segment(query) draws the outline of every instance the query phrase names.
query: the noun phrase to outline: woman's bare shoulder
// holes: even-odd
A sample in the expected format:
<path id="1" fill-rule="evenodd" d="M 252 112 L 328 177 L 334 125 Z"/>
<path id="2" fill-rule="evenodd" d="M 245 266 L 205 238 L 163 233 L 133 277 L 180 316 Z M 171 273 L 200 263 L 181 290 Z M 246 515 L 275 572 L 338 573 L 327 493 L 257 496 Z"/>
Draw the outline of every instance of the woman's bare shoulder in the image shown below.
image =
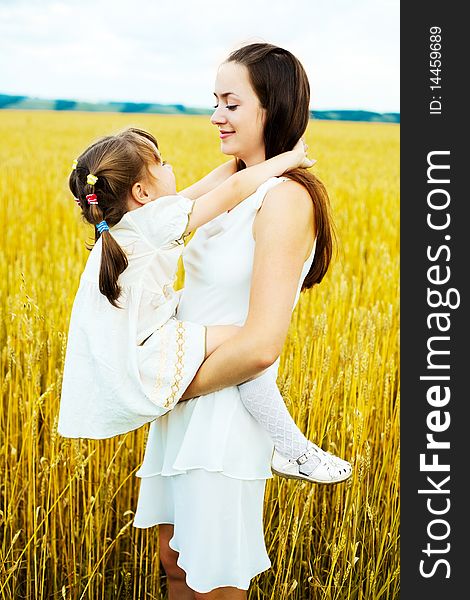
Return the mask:
<path id="1" fill-rule="evenodd" d="M 262 214 L 266 217 L 271 216 L 274 218 L 280 217 L 292 223 L 309 221 L 313 216 L 313 204 L 312 199 L 306 188 L 296 181 L 291 180 L 287 180 L 276 185 L 267 192 L 260 210 L 259 216 L 262 221 Z"/>
<path id="2" fill-rule="evenodd" d="M 255 219 L 253 231 L 256 240 L 259 233 L 265 231 L 267 235 L 275 236 L 280 235 L 281 229 L 285 235 L 286 231 L 296 232 L 297 236 L 309 240 L 315 228 L 314 217 L 314 209 L 312 199 L 306 188 L 296 181 L 289 180 L 280 183 L 273 187 L 267 192 L 262 205 Z"/>

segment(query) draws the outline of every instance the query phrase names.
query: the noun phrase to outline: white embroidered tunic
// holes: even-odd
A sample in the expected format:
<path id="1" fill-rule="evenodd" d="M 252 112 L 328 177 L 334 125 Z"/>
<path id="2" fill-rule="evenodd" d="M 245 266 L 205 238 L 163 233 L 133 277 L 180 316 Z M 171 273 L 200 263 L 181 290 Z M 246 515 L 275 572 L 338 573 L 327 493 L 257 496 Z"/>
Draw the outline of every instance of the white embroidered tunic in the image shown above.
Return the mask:
<path id="1" fill-rule="evenodd" d="M 168 412 L 178 400 L 204 359 L 205 328 L 200 325 L 178 321 L 174 317 L 179 297 L 173 286 L 179 260 L 184 246 L 182 240 L 194 202 L 178 194 L 159 198 L 125 214 L 117 224 L 110 228 L 110 233 L 127 254 L 128 266 L 117 279 L 122 291 L 117 303 L 123 308 L 115 308 L 99 290 L 102 241 L 100 236 L 89 255 L 72 308 L 64 367 L 58 426 L 58 432 L 65 437 L 106 438 L 133 430 Z"/>

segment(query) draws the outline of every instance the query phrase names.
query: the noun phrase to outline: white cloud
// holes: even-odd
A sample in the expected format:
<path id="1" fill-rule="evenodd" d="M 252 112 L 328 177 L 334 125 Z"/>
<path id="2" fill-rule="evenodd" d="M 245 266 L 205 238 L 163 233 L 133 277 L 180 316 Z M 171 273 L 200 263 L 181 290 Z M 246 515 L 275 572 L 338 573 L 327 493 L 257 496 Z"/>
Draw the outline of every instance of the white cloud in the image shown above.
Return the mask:
<path id="1" fill-rule="evenodd" d="M 0 0 L 0 92 L 46 97 L 180 103 L 197 106 L 209 106 L 212 101 L 212 88 L 217 66 L 233 48 L 252 40 L 265 40 L 288 48 L 303 62 L 311 82 L 313 108 L 360 108 L 382 110 L 399 110 L 399 0 L 331 0 L 327 2 L 300 0 L 290 4 L 283 0 L 238 0 L 232 3 L 215 0 L 171 2 L 159 0 L 83 0 L 76 2 L 53 0 Z"/>

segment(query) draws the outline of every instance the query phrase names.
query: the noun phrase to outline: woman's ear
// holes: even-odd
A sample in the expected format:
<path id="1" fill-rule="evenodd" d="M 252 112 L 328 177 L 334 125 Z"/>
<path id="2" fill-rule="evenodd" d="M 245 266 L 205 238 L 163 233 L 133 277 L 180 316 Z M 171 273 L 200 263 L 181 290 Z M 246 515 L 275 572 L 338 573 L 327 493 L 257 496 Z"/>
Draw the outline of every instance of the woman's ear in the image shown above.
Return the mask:
<path id="1" fill-rule="evenodd" d="M 259 115 L 262 126 L 264 128 L 266 124 L 267 112 L 266 108 L 260 107 L 259 111 L 260 109 Z"/>

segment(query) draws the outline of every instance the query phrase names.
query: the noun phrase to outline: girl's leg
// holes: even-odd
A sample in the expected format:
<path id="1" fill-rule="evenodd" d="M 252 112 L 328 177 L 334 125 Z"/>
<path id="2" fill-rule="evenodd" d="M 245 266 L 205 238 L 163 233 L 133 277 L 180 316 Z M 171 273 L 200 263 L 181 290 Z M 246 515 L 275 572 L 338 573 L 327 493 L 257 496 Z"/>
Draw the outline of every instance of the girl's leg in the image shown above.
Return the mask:
<path id="1" fill-rule="evenodd" d="M 217 349 L 223 343 L 234 336 L 240 329 L 240 327 L 233 325 L 219 325 L 215 326 L 205 326 L 205 353 L 204 360 Z M 187 398 L 180 397 L 179 402 L 184 402 L 190 398 L 192 398 L 192 395 Z M 191 383 L 181 395 L 184 396 L 191 386 Z"/>
<path id="2" fill-rule="evenodd" d="M 268 369 L 258 377 L 238 386 L 243 404 L 252 415 L 265 429 L 270 435 L 275 445 L 277 452 L 287 459 L 295 461 L 300 458 L 298 470 L 302 475 L 311 476 L 311 480 L 334 483 L 346 479 L 351 473 L 351 467 L 349 463 L 324 451 L 305 437 L 297 426 L 289 413 L 277 386 L 275 371 Z M 306 451 L 310 451 L 306 457 L 302 456 Z"/>
<path id="3" fill-rule="evenodd" d="M 160 559 L 163 565 L 167 578 L 169 589 L 169 600 L 195 600 L 195 595 L 192 589 L 186 584 L 186 572 L 177 565 L 177 561 L 179 554 L 169 546 L 169 541 L 173 535 L 174 526 L 170 524 L 159 524 L 159 547 Z"/>
<path id="4" fill-rule="evenodd" d="M 276 450 L 284 457 L 289 460 L 302 462 L 299 466 L 299 472 L 313 480 L 333 483 L 347 479 L 352 471 L 351 465 L 347 462 L 324 451 L 305 437 L 295 423 L 287 409 L 276 383 L 275 371 L 268 369 L 258 377 L 239 385 L 242 402 L 249 412 L 270 435 L 275 445 Z M 211 326 L 206 328 L 206 357 L 225 341 L 236 334 L 240 327 L 236 326 Z M 307 457 L 302 456 L 308 451 Z"/>

